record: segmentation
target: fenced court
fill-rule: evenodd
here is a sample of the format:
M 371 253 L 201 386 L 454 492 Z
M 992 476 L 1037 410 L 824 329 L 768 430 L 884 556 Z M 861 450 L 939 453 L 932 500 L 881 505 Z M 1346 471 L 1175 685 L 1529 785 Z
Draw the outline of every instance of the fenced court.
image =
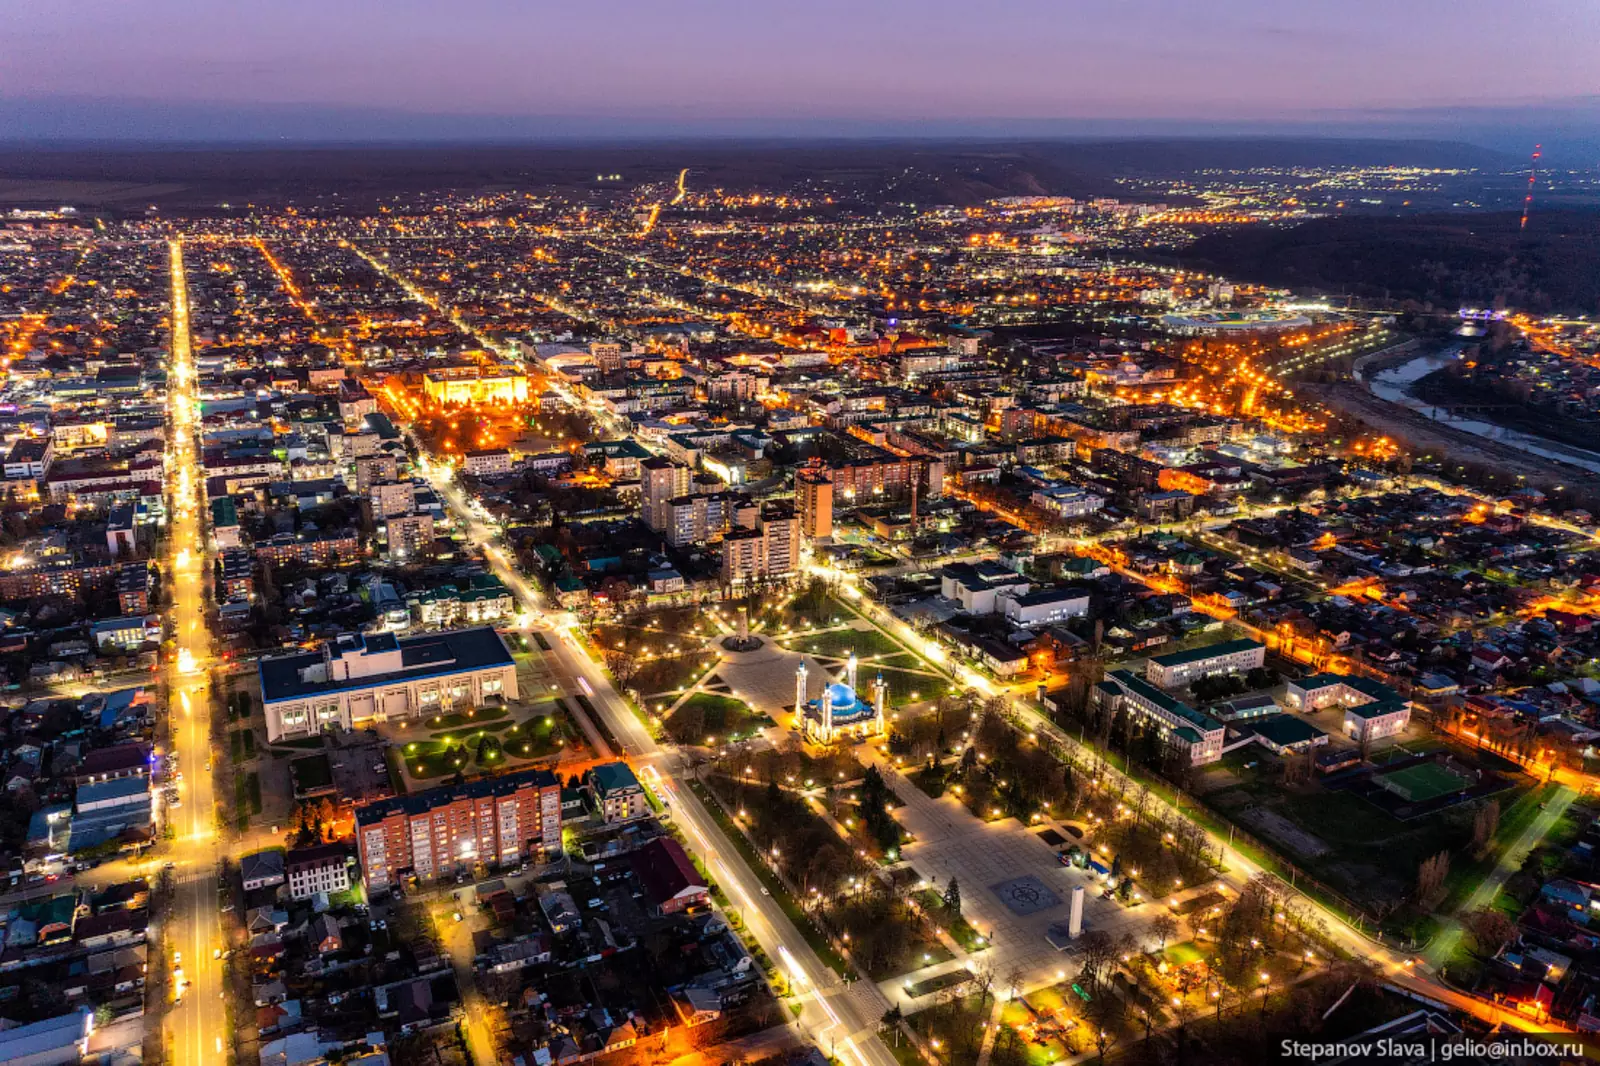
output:
M 1438 762 L 1426 761 L 1386 773 L 1377 774 L 1376 779 L 1381 786 L 1411 803 L 1425 802 L 1470 788 L 1477 783 L 1480 772 Z

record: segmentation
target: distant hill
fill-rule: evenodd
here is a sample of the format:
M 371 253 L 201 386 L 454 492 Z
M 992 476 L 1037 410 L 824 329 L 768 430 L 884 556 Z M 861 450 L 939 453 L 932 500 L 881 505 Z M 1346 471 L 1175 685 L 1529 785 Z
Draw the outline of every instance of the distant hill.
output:
M 1538 210 L 1537 206 L 1524 233 L 1517 213 L 1420 215 L 1407 217 L 1351 216 L 1313 220 L 1289 229 L 1248 228 L 1204 237 L 1181 252 L 1182 264 L 1232 277 L 1309 292 L 1424 303 L 1439 307 L 1504 305 L 1537 313 L 1583 314 L 1600 311 L 1600 212 L 1589 210 Z

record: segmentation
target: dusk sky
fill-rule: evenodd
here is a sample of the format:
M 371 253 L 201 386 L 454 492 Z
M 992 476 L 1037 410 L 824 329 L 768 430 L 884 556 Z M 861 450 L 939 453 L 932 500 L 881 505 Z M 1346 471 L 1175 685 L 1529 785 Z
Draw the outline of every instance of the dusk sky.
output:
M 1062 0 L 810 0 L 804 3 L 764 3 L 757 0 L 454 0 L 275 0 L 270 4 L 183 0 L 11 1 L 0 56 L 0 97 L 10 101 L 74 97 L 228 107 L 299 105 L 445 114 L 800 120 L 1140 118 L 1275 119 L 1354 110 L 1476 105 L 1517 106 L 1600 94 L 1600 8 L 1591 0 L 1300 0 L 1115 0 L 1087 3 Z

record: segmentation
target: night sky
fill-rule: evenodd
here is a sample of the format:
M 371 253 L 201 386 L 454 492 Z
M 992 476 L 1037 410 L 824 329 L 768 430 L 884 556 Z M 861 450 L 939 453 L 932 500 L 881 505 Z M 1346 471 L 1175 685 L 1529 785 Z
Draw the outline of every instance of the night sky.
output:
M 1591 0 L 1021 0 L 808 0 L 770 4 L 761 0 L 276 0 L 5 0 L 0 97 L 11 101 L 77 97 L 225 108 L 288 105 L 446 114 L 806 121 L 1174 118 L 1260 120 L 1379 109 L 1524 105 L 1600 93 L 1600 7 Z

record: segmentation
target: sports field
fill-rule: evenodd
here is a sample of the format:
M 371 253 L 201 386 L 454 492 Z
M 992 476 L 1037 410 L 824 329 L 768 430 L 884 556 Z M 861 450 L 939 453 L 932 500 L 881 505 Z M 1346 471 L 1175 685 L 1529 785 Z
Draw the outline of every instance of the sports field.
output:
M 1412 802 L 1423 802 L 1467 788 L 1473 783 L 1462 775 L 1434 762 L 1425 762 L 1383 775 L 1380 780 L 1383 786 Z

